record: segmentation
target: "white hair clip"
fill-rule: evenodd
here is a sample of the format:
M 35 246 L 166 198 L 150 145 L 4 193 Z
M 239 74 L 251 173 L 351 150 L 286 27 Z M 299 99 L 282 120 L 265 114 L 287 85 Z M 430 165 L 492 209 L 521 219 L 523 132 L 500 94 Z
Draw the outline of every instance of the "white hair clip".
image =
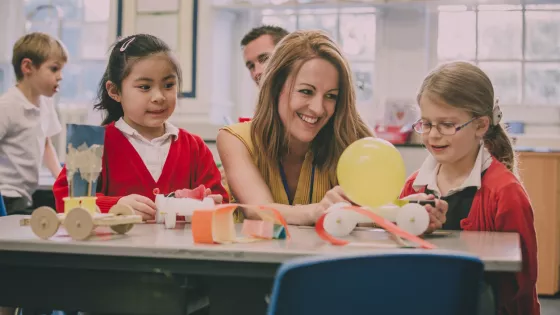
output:
M 135 37 L 132 37 L 123 44 L 120 49 L 120 52 L 124 52 L 128 46 L 129 46 L 131 42 L 135 40 Z
M 494 105 L 492 115 L 493 113 L 493 125 L 497 126 L 500 122 L 502 118 L 503 114 L 500 108 L 499 103 L 499 99 L 497 98 Z

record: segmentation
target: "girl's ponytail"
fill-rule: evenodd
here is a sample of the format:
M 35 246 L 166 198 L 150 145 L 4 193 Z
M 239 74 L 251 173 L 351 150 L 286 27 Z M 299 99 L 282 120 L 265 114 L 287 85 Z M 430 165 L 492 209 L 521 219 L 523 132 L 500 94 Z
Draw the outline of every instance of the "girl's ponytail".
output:
M 492 155 L 494 157 L 503 164 L 513 173 L 517 175 L 517 161 L 513 147 L 511 139 L 504 128 L 500 123 L 496 125 L 490 127 L 490 128 L 484 137 L 484 145 Z

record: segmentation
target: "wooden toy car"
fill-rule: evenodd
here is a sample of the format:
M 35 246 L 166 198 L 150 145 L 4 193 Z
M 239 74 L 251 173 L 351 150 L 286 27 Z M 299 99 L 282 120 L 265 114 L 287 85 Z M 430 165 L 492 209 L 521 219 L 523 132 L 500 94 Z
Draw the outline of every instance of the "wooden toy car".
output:
M 86 240 L 98 226 L 108 226 L 115 232 L 119 234 L 125 234 L 133 228 L 134 224 L 143 222 L 141 215 L 135 215 L 133 209 L 127 206 L 118 204 L 112 207 L 108 214 L 100 213 L 99 209 L 95 204 L 96 197 L 71 197 L 64 199 L 65 203 L 65 214 L 57 214 L 54 209 L 47 207 L 40 207 L 34 210 L 30 218 L 25 218 L 20 221 L 20 225 L 25 226 L 30 226 L 35 235 L 42 239 L 48 239 L 55 235 L 62 223 L 70 236 L 75 240 Z

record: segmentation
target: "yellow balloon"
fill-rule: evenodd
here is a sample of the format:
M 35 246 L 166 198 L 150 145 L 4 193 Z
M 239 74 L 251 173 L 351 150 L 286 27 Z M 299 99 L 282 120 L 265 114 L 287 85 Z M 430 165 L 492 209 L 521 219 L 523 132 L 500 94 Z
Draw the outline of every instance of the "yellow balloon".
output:
M 346 148 L 339 160 L 337 167 L 337 175 L 339 184 L 349 199 L 359 205 L 373 208 L 390 203 L 398 198 L 406 180 L 406 174 L 404 162 L 400 153 L 390 142 L 378 138 L 368 137 L 356 141 Z

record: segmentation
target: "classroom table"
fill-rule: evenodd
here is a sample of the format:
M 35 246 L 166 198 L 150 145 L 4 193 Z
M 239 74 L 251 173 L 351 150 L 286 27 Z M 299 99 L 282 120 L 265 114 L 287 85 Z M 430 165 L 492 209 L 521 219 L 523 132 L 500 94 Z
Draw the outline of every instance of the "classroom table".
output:
M 393 248 L 394 244 L 383 230 L 360 228 L 353 232 L 349 239 L 362 242 L 371 242 L 378 246 L 333 246 L 320 239 L 313 229 L 290 226 L 291 240 L 270 240 L 251 243 L 220 245 L 193 244 L 190 225 L 179 225 L 176 229 L 168 230 L 162 225 L 150 223 L 137 224 L 127 235 L 117 235 L 104 228 L 98 228 L 95 236 L 86 241 L 72 241 L 63 228 L 49 240 L 39 240 L 28 227 L 19 227 L 20 216 L 0 217 L 0 305 L 42 306 L 57 309 L 75 309 L 116 314 L 184 314 L 187 306 L 193 304 L 201 290 L 210 298 L 210 314 L 264 314 L 267 304 L 264 296 L 270 292 L 276 270 L 282 262 L 297 257 L 312 255 L 341 255 L 377 252 L 420 251 L 416 248 Z M 449 234 L 437 234 L 425 238 L 439 247 L 434 251 L 468 253 L 481 257 L 487 272 L 516 272 L 521 270 L 521 256 L 519 236 L 515 233 L 477 232 L 456 231 Z

